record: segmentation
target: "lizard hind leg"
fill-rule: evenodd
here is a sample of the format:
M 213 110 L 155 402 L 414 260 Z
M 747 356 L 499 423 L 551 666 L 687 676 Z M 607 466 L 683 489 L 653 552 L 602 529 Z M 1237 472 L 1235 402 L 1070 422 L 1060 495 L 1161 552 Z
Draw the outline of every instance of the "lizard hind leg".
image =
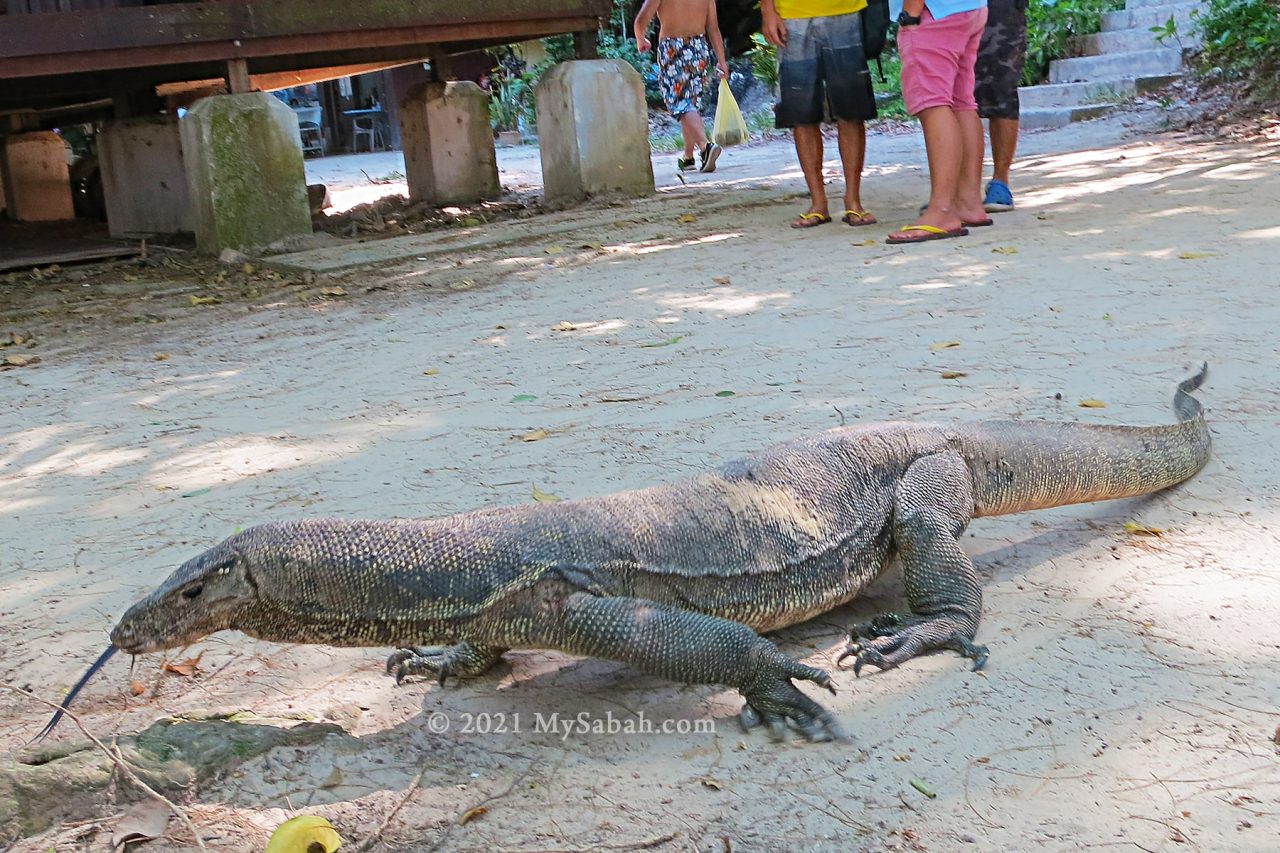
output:
M 476 645 L 464 641 L 451 646 L 411 647 L 398 650 L 388 657 L 386 667 L 389 674 L 394 674 L 398 685 L 408 676 L 438 677 L 438 682 L 442 687 L 450 676 L 470 677 L 482 674 L 495 665 L 507 648 L 494 646 Z
M 973 489 L 968 467 L 958 454 L 942 453 L 921 458 L 911 465 L 896 489 L 892 532 L 902 560 L 911 616 L 887 614 L 854 631 L 849 644 L 838 660 L 853 656 L 855 675 L 867 664 L 886 670 L 928 651 L 950 649 L 974 660 L 975 671 L 985 665 L 988 649 L 973 643 L 981 611 L 981 590 L 977 573 L 958 541 L 973 513 Z

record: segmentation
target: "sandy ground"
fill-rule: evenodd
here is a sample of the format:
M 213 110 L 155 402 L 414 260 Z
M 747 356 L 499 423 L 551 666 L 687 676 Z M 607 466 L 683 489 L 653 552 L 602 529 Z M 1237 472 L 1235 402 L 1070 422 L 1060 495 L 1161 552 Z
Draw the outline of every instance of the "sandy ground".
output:
M 668 174 L 653 217 L 595 225 L 585 212 L 581 231 L 431 262 L 405 261 L 332 279 L 345 298 L 260 300 L 183 308 L 152 323 L 69 326 L 19 303 L 35 291 L 0 287 L 5 316 L 24 316 L 44 361 L 0 374 L 0 678 L 52 698 L 77 678 L 121 612 L 181 562 L 239 528 L 270 519 L 433 515 L 530 500 L 533 488 L 570 498 L 671 480 L 787 437 L 854 421 L 1006 417 L 1145 424 L 1168 421 L 1173 384 L 1206 358 L 1215 460 L 1189 484 L 1152 498 L 975 521 L 964 541 L 984 580 L 987 671 L 972 674 L 954 654 L 932 655 L 885 674 L 835 673 L 840 695 L 820 697 L 855 737 L 852 745 L 776 744 L 738 729 L 733 690 L 671 684 L 610 662 L 517 650 L 488 678 L 397 687 L 381 671 L 386 651 L 276 646 L 225 633 L 202 642 L 198 677 L 161 676 L 159 655 L 111 662 L 77 704 L 99 734 L 136 732 L 160 717 L 200 709 L 339 722 L 347 734 L 254 759 L 184 800 L 214 850 L 261 850 L 268 830 L 294 810 L 327 815 L 352 843 L 380 836 L 394 850 L 586 850 L 1273 851 L 1280 833 L 1277 523 L 1280 399 L 1276 391 L 1280 193 L 1276 145 L 1209 142 L 1172 135 L 1133 136 L 1116 120 L 1028 137 L 1015 175 L 1019 209 L 965 239 L 902 248 L 880 242 L 927 193 L 916 138 L 873 136 L 864 200 L 886 225 L 787 230 L 801 184 L 787 142 L 726 154 L 721 172 L 681 186 Z M 847 624 L 900 604 L 896 569 L 856 603 L 777 636 L 785 651 L 832 670 Z M 20 845 L 19 850 L 107 849 L 112 817 L 131 796 L 118 791 L 82 822 Z M 44 723 L 46 710 L 12 693 L 0 693 L 0 742 L 7 762 Z M 591 723 L 668 722 L 684 732 L 641 734 L 539 730 L 539 723 L 585 714 Z M 777 189 L 775 203 L 704 210 L 696 205 L 746 184 Z M 183 848 L 177 822 L 147 849 Z M 1125 532 L 1129 520 L 1166 531 L 1158 538 Z M 85 295 L 69 284 L 58 299 L 69 312 Z

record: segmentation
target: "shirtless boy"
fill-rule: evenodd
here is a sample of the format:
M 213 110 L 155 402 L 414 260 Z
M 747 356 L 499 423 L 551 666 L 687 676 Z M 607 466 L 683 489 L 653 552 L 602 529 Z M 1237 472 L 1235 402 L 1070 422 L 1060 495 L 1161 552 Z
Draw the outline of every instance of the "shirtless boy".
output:
M 645 55 L 652 47 L 646 33 L 655 15 L 659 18 L 660 28 L 658 44 L 659 84 L 668 111 L 681 122 L 685 156 L 677 161 L 681 171 L 694 167 L 694 150 L 700 157 L 699 172 L 714 172 L 721 147 L 708 140 L 699 108 L 713 49 L 719 76 L 723 78 L 729 76 L 726 55 L 717 20 L 715 0 L 646 0 L 633 20 L 638 50 Z

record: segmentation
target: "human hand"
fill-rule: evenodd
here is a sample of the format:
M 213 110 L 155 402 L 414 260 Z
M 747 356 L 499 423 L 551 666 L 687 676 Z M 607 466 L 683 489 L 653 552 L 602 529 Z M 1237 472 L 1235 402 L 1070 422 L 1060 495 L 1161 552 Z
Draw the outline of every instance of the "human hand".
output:
M 652 46 L 650 40 L 645 35 L 641 35 L 636 38 L 638 52 L 645 54 L 649 52 Z
M 777 47 L 785 47 L 788 35 L 785 23 L 781 18 L 774 14 L 765 16 L 763 20 L 762 33 L 769 43 Z
M 721 79 L 728 79 L 730 72 L 726 61 L 721 61 L 717 63 L 717 68 L 718 74 Z

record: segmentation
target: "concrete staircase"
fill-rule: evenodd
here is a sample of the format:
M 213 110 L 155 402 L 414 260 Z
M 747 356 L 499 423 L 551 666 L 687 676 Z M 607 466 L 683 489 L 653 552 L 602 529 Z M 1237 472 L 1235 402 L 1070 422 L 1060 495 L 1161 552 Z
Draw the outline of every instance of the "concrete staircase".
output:
M 1179 78 L 1184 72 L 1183 51 L 1199 46 L 1192 32 L 1191 12 L 1202 4 L 1197 0 L 1126 0 L 1126 9 L 1104 15 L 1101 33 L 1077 37 L 1072 47 L 1079 56 L 1051 62 L 1049 84 L 1020 88 L 1021 127 L 1027 129 L 1060 127 L 1070 123 L 1104 115 L 1126 99 L 1158 89 Z M 1179 40 L 1167 39 L 1163 45 L 1156 42 L 1150 28 L 1164 25 L 1171 16 L 1177 22 Z

